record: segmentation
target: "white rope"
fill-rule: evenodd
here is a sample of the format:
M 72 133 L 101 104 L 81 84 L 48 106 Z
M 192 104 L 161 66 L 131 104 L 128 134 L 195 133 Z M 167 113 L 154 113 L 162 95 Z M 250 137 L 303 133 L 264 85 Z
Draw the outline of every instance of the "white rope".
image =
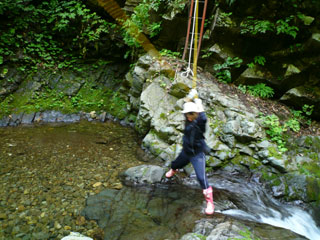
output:
M 196 0 L 195 3 L 194 13 L 193 20 L 192 35 L 190 43 L 190 47 L 189 56 L 188 66 L 186 71 L 181 73 L 181 76 L 184 77 L 189 77 L 190 73 L 194 76 L 194 74 L 191 68 L 191 61 L 192 53 L 192 49 L 194 38 L 195 32 L 196 16 L 197 9 L 198 5 L 198 0 Z

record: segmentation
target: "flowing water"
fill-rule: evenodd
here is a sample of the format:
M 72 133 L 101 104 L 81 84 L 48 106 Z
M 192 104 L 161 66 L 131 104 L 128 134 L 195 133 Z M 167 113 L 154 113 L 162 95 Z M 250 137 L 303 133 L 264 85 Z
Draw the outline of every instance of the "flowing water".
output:
M 215 176 L 210 179 L 213 186 L 219 191 L 223 192 L 235 204 L 237 208 L 220 211 L 222 214 L 235 217 L 239 219 L 249 220 L 254 222 L 263 223 L 282 228 L 287 229 L 312 240 L 316 240 L 320 239 L 320 229 L 310 214 L 298 207 L 283 204 L 270 197 L 262 187 L 254 183 L 246 183 L 238 179 L 218 176 Z
M 103 235 L 108 239 L 179 239 L 183 234 L 192 231 L 196 220 L 206 218 L 203 213 L 204 200 L 200 190 L 184 186 L 179 179 L 151 188 L 135 188 L 123 186 L 118 175 L 129 167 L 145 164 L 145 161 L 151 161 L 140 149 L 141 141 L 132 129 L 113 123 L 98 123 L 82 122 L 73 124 L 61 124 L 8 128 L 0 128 L 0 239 L 60 239 L 73 231 L 99 239 Z M 310 215 L 300 209 L 283 205 L 271 199 L 257 186 L 215 175 L 211 180 L 215 190 L 215 200 L 218 213 L 207 219 L 219 219 L 223 221 L 231 217 L 240 221 L 263 239 L 282 239 L 282 235 L 289 239 L 302 239 L 288 231 L 266 225 L 264 223 L 288 229 L 312 240 L 320 239 L 319 230 Z

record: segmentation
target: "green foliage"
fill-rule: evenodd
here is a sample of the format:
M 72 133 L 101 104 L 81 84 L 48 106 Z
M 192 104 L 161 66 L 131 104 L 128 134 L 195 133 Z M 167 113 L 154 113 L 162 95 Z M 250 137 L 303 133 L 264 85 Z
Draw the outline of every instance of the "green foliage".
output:
M 302 109 L 304 113 L 308 116 L 311 116 L 314 109 L 314 105 L 310 105 L 304 104 L 303 108 Z
M 232 82 L 230 69 L 233 67 L 235 68 L 239 68 L 240 67 L 243 60 L 237 57 L 231 58 L 232 57 L 228 57 L 225 63 L 221 64 L 215 64 L 213 67 L 214 70 L 217 71 L 216 76 L 220 82 L 229 83 Z
M 207 238 L 207 237 L 201 234 L 193 233 L 193 235 L 201 240 L 206 240 Z
M 299 30 L 299 28 L 290 24 L 290 22 L 295 18 L 293 15 L 284 19 L 280 19 L 278 20 L 274 23 L 268 20 L 262 20 L 254 19 L 254 18 L 250 16 L 245 20 L 240 25 L 242 34 L 250 33 L 254 35 L 259 34 L 264 34 L 268 32 L 274 32 L 278 35 L 280 34 L 284 34 L 289 35 L 295 38 Z
M 298 119 L 294 118 L 289 119 L 288 121 L 286 121 L 284 126 L 286 127 L 284 128 L 288 128 L 294 131 L 295 132 L 301 131 L 300 130 L 300 121 L 299 123 Z
M 179 58 L 181 57 L 181 53 L 177 52 L 174 52 L 170 50 L 166 49 L 162 49 L 160 52 L 160 55 L 163 56 L 169 57 L 174 59 Z
M 238 87 L 238 88 L 244 95 L 247 91 L 247 86 L 245 85 L 240 84 Z
M 228 238 L 228 240 L 260 240 L 260 238 L 257 238 L 253 236 L 253 232 L 252 234 L 248 228 L 244 228 L 246 229 L 239 231 L 239 234 L 244 237 L 240 238 Z
M 266 128 L 267 128 L 266 133 L 270 136 L 272 141 L 276 143 L 278 147 L 281 152 L 286 152 L 287 150 L 287 148 L 285 146 L 286 142 L 283 135 L 287 130 L 287 128 L 280 123 L 279 119 L 276 115 L 272 114 L 273 115 L 262 116 L 262 119 L 264 123 Z
M 0 62 L 5 61 L 19 61 L 21 72 L 29 69 L 36 71 L 39 67 L 44 68 L 62 68 L 73 67 L 80 58 L 86 58 L 88 52 L 89 46 L 95 46 L 95 50 L 98 50 L 98 44 L 102 37 L 109 33 L 114 28 L 114 24 L 107 22 L 95 13 L 90 11 L 81 1 L 73 0 L 68 1 L 64 0 L 61 1 L 55 0 L 42 1 L 38 3 L 31 1 L 22 1 L 4 0 L 0 5 L 0 14 L 5 14 L 9 20 L 0 26 Z
M 47 110 L 55 110 L 67 113 L 74 113 L 82 111 L 86 112 L 97 111 L 106 111 L 121 119 L 125 118 L 127 114 L 126 108 L 128 103 L 125 96 L 123 96 L 118 92 L 114 92 L 108 89 L 98 88 L 94 85 L 90 83 L 86 83 L 76 95 L 71 97 L 61 92 L 46 87 L 40 91 L 32 92 L 34 93 L 27 92 L 23 95 L 19 94 L 11 94 L 0 103 L 0 118 L 3 116 L 7 116 L 15 112 L 37 112 Z
M 294 16 L 291 16 L 285 19 L 281 19 L 277 21 L 275 26 L 277 34 L 281 34 L 281 33 L 289 35 L 293 37 L 294 38 L 296 38 L 297 33 L 299 30 L 299 28 L 295 26 L 290 26 L 289 23 L 293 18 L 294 20 Z
M 254 62 L 263 66 L 264 66 L 264 65 L 266 61 L 265 57 L 261 56 L 257 56 L 254 58 Z
M 252 63 L 247 64 L 249 68 L 251 68 L 255 67 L 255 64 L 258 64 L 264 66 L 264 65 L 266 61 L 265 57 L 261 56 L 255 56 L 254 58 L 254 62 L 250 62 Z
M 249 16 L 244 22 L 242 22 L 240 26 L 241 28 L 240 33 L 241 31 L 241 34 L 251 33 L 251 34 L 255 35 L 259 33 L 265 34 L 267 31 L 272 31 L 274 30 L 274 26 L 270 21 L 266 20 L 259 20 L 252 18 L 254 17 Z
M 209 51 L 210 48 L 206 49 L 200 51 L 204 54 L 201 55 L 202 58 L 208 58 L 214 53 L 211 51 Z
M 286 144 L 285 137 L 284 133 L 288 130 L 290 129 L 295 132 L 299 132 L 300 130 L 300 121 L 305 120 L 306 120 L 306 116 L 303 115 L 311 116 L 313 109 L 314 106 L 305 104 L 302 111 L 298 110 L 291 110 L 292 116 L 291 118 L 290 118 L 282 124 L 280 122 L 279 118 L 275 115 L 274 114 L 261 117 L 264 123 L 266 128 L 267 128 L 266 133 L 270 136 L 272 141 L 273 141 L 277 144 L 280 151 L 283 152 L 287 151 L 285 144 Z
M 304 104 L 303 108 L 302 106 L 302 111 L 300 110 L 293 110 L 292 108 L 291 112 L 295 119 L 297 119 L 297 121 L 305 121 L 309 126 L 311 123 L 311 119 L 309 118 L 312 114 L 314 107 L 314 105 L 310 105 Z
M 249 94 L 256 97 L 267 98 L 273 97 L 274 93 L 274 91 L 271 87 L 267 86 L 263 83 L 261 83 L 251 86 L 247 86 L 247 90 Z
M 160 0 L 155 1 L 147 0 L 143 0 L 140 4 L 135 7 L 134 11 L 131 16 L 127 20 L 122 23 L 122 33 L 123 39 L 126 45 L 130 47 L 130 48 L 125 55 L 125 59 L 130 56 L 134 56 L 136 49 L 140 48 L 141 46 L 138 38 L 141 33 L 144 32 L 150 35 L 151 38 L 156 36 L 160 33 L 161 29 L 161 22 L 150 22 L 150 12 L 152 9 L 156 11 L 158 10 L 162 1 Z

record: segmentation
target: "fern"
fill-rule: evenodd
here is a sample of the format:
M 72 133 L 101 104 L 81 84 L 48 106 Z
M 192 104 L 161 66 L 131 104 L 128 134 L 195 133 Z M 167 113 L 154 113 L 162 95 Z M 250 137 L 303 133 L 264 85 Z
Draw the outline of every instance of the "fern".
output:
M 274 90 L 270 87 L 266 86 L 264 83 L 260 83 L 253 86 L 247 86 L 247 91 L 253 96 L 257 97 L 268 98 L 273 97 L 274 93 Z

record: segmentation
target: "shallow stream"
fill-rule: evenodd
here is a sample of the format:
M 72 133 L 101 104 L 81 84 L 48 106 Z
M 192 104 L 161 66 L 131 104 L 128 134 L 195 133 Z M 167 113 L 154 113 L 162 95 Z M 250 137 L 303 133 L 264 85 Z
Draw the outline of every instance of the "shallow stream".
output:
M 197 220 L 202 219 L 225 221 L 239 221 L 261 239 L 307 239 L 318 240 L 320 236 L 319 230 L 308 214 L 293 208 L 288 209 L 265 196 L 258 194 L 260 190 L 253 186 L 217 176 L 210 180 L 215 188 L 215 198 L 217 213 L 212 217 L 206 217 L 203 213 L 204 202 L 200 189 L 185 187 L 183 176 L 151 188 L 135 188 L 122 185 L 119 174 L 130 167 L 144 164 L 151 159 L 140 149 L 141 141 L 132 129 L 110 122 L 106 123 L 80 122 L 81 123 L 31 126 L 11 128 L 0 128 L 0 239 L 60 239 L 73 231 L 98 239 L 137 239 L 178 239 L 187 232 L 191 232 Z M 300 217 L 298 221 L 286 222 L 286 212 L 295 220 Z M 295 231 L 303 237 L 284 229 L 297 230 L 300 226 L 302 230 Z M 308 222 L 309 227 L 303 227 L 304 222 Z M 264 223 L 278 226 L 283 228 L 273 227 Z M 288 223 L 284 227 L 282 222 Z

